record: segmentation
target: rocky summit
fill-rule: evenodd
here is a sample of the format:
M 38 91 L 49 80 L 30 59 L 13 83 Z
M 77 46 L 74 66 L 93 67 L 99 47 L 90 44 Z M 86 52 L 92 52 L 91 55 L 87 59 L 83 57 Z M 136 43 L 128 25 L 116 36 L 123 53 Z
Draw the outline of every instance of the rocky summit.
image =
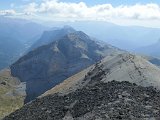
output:
M 30 102 L 28 101 L 32 100 L 61 82 L 67 78 L 91 65 L 100 60 L 105 56 L 110 55 L 117 54 L 122 51 L 118 49 L 107 44 L 97 42 L 84 33 L 80 31 L 77 31 L 73 33 L 70 33 L 55 41 L 47 45 L 42 46 L 30 52 L 18 60 L 18 61 L 11 65 L 11 72 L 13 76 L 19 78 L 22 82 L 26 82 L 26 92 L 27 96 L 25 102 Z
M 158 75 L 155 71 L 159 72 L 159 68 L 158 68 L 141 57 L 130 54 L 121 54 L 114 57 L 109 57 L 104 59 L 96 64 L 81 72 L 72 77 L 69 78 L 59 85 L 47 92 L 42 96 L 31 102 L 27 104 L 23 107 L 15 112 L 4 118 L 4 120 L 121 120 L 156 120 L 160 119 L 160 93 L 159 86 L 156 86 L 155 82 L 157 85 L 159 81 L 156 81 L 156 77 L 158 77 Z M 136 73 L 131 76 L 129 75 L 129 79 L 126 74 L 133 72 Z M 113 74 L 118 66 L 120 68 L 116 70 L 116 74 L 111 78 L 112 72 Z M 151 73 L 153 78 L 151 80 Z M 147 69 L 148 73 L 144 70 Z M 121 74 L 119 73 L 121 70 Z M 144 80 L 146 84 L 144 84 Z

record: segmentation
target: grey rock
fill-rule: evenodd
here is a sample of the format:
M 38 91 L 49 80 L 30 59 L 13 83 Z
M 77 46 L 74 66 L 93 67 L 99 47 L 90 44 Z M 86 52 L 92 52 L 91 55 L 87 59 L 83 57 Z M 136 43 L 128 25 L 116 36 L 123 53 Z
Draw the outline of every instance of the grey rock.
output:
M 159 103 L 160 97 L 160 92 L 152 88 L 145 87 L 134 85 L 131 83 L 123 81 L 124 82 L 110 81 L 112 82 L 105 83 L 101 82 L 97 82 L 94 86 L 89 86 L 75 91 L 64 96 L 60 96 L 56 94 L 51 95 L 47 96 L 37 99 L 32 102 L 27 104 L 23 107 L 15 112 L 4 118 L 4 120 L 37 120 L 41 119 L 46 120 L 52 119 L 53 120 L 101 120 L 99 119 L 106 120 L 106 119 L 113 120 L 117 120 L 121 119 L 130 120 L 141 119 L 143 120 L 148 119 L 155 118 L 160 116 L 160 107 Z M 131 96 L 126 96 L 124 97 L 132 100 L 133 101 L 127 101 L 126 102 L 124 98 L 123 99 L 119 98 L 118 95 L 119 93 L 123 94 L 122 90 L 123 91 L 127 91 Z M 150 95 L 152 96 L 146 99 L 145 93 Z M 68 105 L 66 106 L 73 106 L 67 108 L 64 106 Z M 75 104 L 74 103 L 73 105 L 74 101 L 78 101 Z M 44 108 L 45 106 L 45 109 L 41 109 Z

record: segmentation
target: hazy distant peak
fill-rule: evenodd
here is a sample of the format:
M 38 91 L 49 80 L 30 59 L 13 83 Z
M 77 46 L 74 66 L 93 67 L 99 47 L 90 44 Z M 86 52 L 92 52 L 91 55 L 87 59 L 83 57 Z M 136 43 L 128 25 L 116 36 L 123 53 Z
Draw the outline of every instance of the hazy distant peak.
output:
M 68 25 L 66 25 L 61 29 L 67 30 L 76 31 L 74 28 Z

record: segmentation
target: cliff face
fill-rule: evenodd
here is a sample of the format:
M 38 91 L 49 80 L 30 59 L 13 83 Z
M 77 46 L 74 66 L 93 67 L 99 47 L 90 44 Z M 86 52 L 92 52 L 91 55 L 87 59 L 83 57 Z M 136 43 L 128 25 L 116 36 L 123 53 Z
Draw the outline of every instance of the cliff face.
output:
M 3 120 L 14 120 L 12 119 L 21 120 L 19 119 L 28 120 L 44 119 L 51 120 L 83 120 L 106 119 L 116 120 L 123 119 L 127 120 L 134 119 L 159 119 L 160 115 L 160 87 L 157 85 L 160 85 L 160 82 L 157 78 L 159 77 L 160 69 L 158 68 L 141 57 L 129 54 L 122 54 L 114 57 L 110 57 L 106 58 L 85 70 L 77 74 L 73 77 L 69 78 L 59 85 L 44 94 L 43 97 L 40 97 L 8 116 Z M 128 77 L 128 73 L 131 73 L 132 77 Z
M 42 46 L 30 52 L 26 55 L 18 60 L 17 62 L 12 65 L 11 66 L 11 71 L 12 75 L 18 77 L 22 82 L 26 82 L 26 90 L 27 94 L 26 101 L 27 102 L 31 100 L 40 95 L 49 89 L 50 89 L 67 78 L 85 68 L 93 64 L 101 59 L 106 55 L 115 54 L 119 54 L 117 53 L 122 52 L 118 49 L 113 47 L 106 44 L 103 45 L 93 40 L 83 32 L 74 32 L 76 33 L 72 33 L 68 34 L 56 41 L 44 46 Z

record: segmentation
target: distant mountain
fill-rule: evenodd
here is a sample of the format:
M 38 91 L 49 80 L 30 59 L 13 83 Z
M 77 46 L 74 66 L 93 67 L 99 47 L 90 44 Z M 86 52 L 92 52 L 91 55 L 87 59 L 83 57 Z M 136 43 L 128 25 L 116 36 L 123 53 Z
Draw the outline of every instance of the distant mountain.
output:
M 4 17 L 0 17 L 0 70 L 6 67 L 7 67 L 21 56 L 28 48 L 29 47 L 34 43 L 46 28 L 38 24 L 28 21 L 20 19 L 16 19 Z
M 114 55 L 119 53 L 124 52 L 116 48 L 105 43 L 100 43 L 91 39 L 89 36 L 84 33 L 80 31 L 75 31 L 74 33 L 70 33 L 62 37 L 47 45 L 42 46 L 30 52 L 11 65 L 11 71 L 12 75 L 19 78 L 22 82 L 26 82 L 27 92 L 26 102 L 30 101 L 31 100 L 40 95 L 49 89 L 60 83 L 65 79 L 76 73 L 93 64 L 101 59 L 105 56 L 110 55 Z M 65 27 L 63 31 L 67 31 Z M 54 35 L 55 31 L 53 31 Z
M 160 59 L 155 57 L 147 56 L 142 55 L 142 57 L 149 61 L 150 62 L 158 67 L 160 67 Z
M 25 43 L 29 42 L 29 41 L 33 43 L 37 40 L 33 39 L 36 36 L 38 36 L 42 34 L 44 30 L 48 29 L 48 28 L 36 23 L 22 19 L 11 18 L 5 17 L 0 17 L 0 32 L 3 36 L 7 36 L 9 35 L 10 37 L 20 41 L 20 42 Z
M 18 58 L 18 56 L 20 56 L 21 51 L 24 51 L 25 45 L 23 44 L 19 41 L 13 38 L 7 37 L 0 35 L 0 70 L 8 66 Z
M 160 58 L 160 52 L 159 54 L 160 48 L 160 39 L 157 43 L 147 46 L 136 49 L 136 52 L 139 53 L 151 56 L 155 57 Z
M 99 39 L 105 41 L 110 44 L 119 48 L 126 50 L 132 51 L 136 48 L 152 44 L 157 41 L 160 37 L 160 29 L 156 28 L 150 28 L 138 26 L 125 26 L 117 25 L 112 23 L 99 21 L 77 21 L 73 22 L 52 22 L 51 24 L 56 27 L 57 26 L 69 25 L 75 28 L 75 29 L 82 30 L 89 35 Z
M 113 120 L 128 119 L 159 119 L 160 113 L 160 80 L 159 82 L 160 74 L 160 69 L 158 68 L 141 57 L 126 53 L 115 56 L 105 58 L 101 61 L 92 66 L 85 70 L 69 78 L 59 85 L 45 93 L 44 95 L 29 103 L 15 112 L 4 118 L 4 120 L 11 120 L 15 119 L 20 120 L 20 119 L 27 120 L 42 119 L 65 120 L 87 120 L 102 119 L 106 120 L 109 119 Z

